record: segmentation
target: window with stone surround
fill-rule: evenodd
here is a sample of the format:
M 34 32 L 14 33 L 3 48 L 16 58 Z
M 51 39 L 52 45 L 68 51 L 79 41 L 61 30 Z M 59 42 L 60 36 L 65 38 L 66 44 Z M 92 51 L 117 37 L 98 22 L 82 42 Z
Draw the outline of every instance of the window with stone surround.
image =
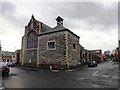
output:
M 75 51 L 76 47 L 76 44 L 74 42 L 73 44 L 73 48 Z
M 27 40 L 27 46 L 28 50 L 30 48 L 37 48 L 38 44 L 38 40 L 37 33 L 34 31 L 32 31 L 28 33 Z
M 49 50 L 53 50 L 56 49 L 55 43 L 54 39 L 53 41 L 48 41 L 47 46 L 48 51 Z

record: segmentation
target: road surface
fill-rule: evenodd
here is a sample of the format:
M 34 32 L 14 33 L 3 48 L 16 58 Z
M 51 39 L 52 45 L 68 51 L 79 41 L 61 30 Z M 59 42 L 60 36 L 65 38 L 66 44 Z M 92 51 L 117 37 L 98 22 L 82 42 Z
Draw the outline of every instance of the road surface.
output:
M 120 78 L 118 74 L 120 71 L 118 69 L 118 64 L 110 61 L 109 62 L 101 63 L 97 66 L 99 67 L 90 67 L 84 66 L 74 69 L 64 70 L 58 71 L 60 70 L 42 70 L 44 69 L 36 70 L 32 70 L 28 68 L 13 67 L 9 69 L 11 69 L 10 75 L 8 76 L 4 76 L 2 77 L 2 81 L 4 85 L 3 86 L 7 88 L 118 88 L 118 81 Z

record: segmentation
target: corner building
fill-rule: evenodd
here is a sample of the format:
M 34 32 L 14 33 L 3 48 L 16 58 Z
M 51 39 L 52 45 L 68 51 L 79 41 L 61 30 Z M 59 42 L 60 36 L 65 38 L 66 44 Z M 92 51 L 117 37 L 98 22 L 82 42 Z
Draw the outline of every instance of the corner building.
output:
M 57 26 L 53 28 L 35 19 L 33 15 L 32 15 L 31 19 L 28 24 L 29 25 L 25 26 L 25 33 L 23 37 L 22 38 L 21 58 L 22 62 L 21 64 L 25 66 L 45 67 L 49 68 L 51 65 L 53 69 L 54 68 L 60 69 L 63 68 L 68 68 L 78 66 L 80 63 L 80 56 L 79 39 L 80 37 L 75 34 L 68 29 L 63 26 L 63 20 L 59 15 L 56 20 L 57 22 Z

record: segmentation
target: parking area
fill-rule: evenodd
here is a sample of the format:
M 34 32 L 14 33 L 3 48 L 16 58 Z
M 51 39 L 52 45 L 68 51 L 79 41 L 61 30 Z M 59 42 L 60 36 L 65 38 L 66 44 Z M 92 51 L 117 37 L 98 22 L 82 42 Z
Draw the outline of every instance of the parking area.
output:
M 119 71 L 118 69 L 118 65 L 117 63 L 109 62 L 104 62 L 106 63 L 101 63 L 96 67 L 89 67 L 85 66 L 76 68 L 75 69 L 61 70 L 42 70 L 44 69 L 37 70 L 33 70 L 28 68 L 12 67 L 10 69 L 10 75 L 8 76 L 4 76 L 2 79 L 2 80 L 4 83 L 4 87 L 9 88 L 118 88 L 118 81 L 120 78 L 118 75 Z

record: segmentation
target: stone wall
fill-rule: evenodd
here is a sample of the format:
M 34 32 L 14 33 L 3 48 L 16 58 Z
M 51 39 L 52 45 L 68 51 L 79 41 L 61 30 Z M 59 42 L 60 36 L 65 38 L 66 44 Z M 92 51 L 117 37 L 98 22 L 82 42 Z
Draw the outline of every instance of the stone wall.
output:
M 22 46 L 20 56 L 21 61 L 20 59 L 21 65 L 31 64 L 36 65 L 37 65 L 37 48 L 33 48 L 27 49 L 27 36 L 29 32 L 34 31 L 38 34 L 41 32 L 41 23 L 40 22 L 36 22 L 34 19 L 33 23 L 33 27 L 31 27 L 31 22 L 32 18 L 26 27 L 25 25 L 25 32 L 23 37 L 22 38 L 22 44 L 21 48 Z
M 22 43 L 21 56 L 21 65 L 37 65 L 37 48 L 35 48 L 27 49 L 27 36 L 25 33 L 25 35 L 22 39 Z
M 66 57 L 65 59 L 66 52 L 66 48 L 65 44 L 66 46 L 65 41 L 66 41 L 65 38 L 65 32 L 58 32 L 54 33 L 48 34 L 40 36 L 39 35 L 38 50 L 38 64 L 41 65 L 45 64 L 44 65 L 46 64 L 47 65 L 53 64 L 51 65 L 56 65 L 60 64 L 58 65 L 64 65 L 62 66 L 66 65 Z M 49 50 L 47 46 L 47 43 L 50 41 L 55 41 L 55 49 L 53 50 Z
M 68 33 L 68 37 L 67 35 L 68 41 L 68 64 L 70 67 L 73 66 L 77 66 L 80 62 L 80 52 L 79 41 L 79 37 L 76 36 L 69 32 Z M 73 47 L 73 42 L 75 45 L 75 50 Z
M 33 65 L 31 64 L 36 65 L 37 65 L 37 48 L 33 48 L 27 49 L 27 36 L 28 32 L 26 35 L 26 32 L 22 39 L 22 43 L 21 54 L 21 65 L 25 65 L 29 64 Z
M 34 50 L 26 50 L 25 52 L 25 56 L 24 63 L 29 64 L 36 64 L 37 62 L 37 50 L 33 49 Z

